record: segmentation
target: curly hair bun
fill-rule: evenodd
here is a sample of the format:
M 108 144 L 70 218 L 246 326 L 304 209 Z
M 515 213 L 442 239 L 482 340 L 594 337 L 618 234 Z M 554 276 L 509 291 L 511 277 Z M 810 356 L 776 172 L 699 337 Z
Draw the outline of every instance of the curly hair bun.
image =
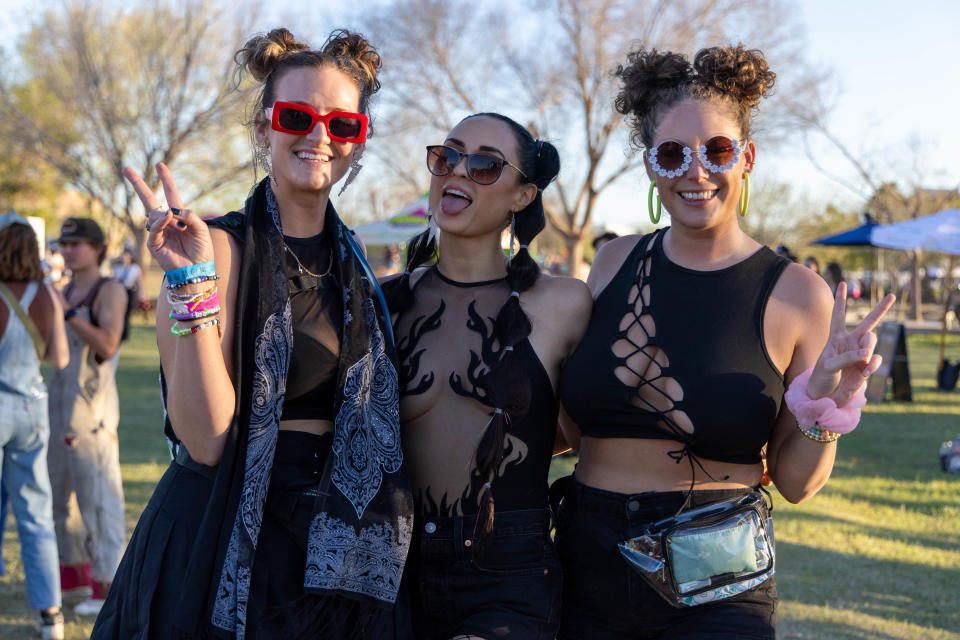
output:
M 627 65 L 619 65 L 613 74 L 622 80 L 623 86 L 615 101 L 615 107 L 621 114 L 644 113 L 649 112 L 658 101 L 663 92 L 688 83 L 694 75 L 693 68 L 683 55 L 669 51 L 662 53 L 655 49 L 647 50 L 642 48 L 628 53 Z
M 249 74 L 259 82 L 263 82 L 275 68 L 279 60 L 292 53 L 311 49 L 308 45 L 297 40 L 288 29 L 282 27 L 271 30 L 267 35 L 260 34 L 250 38 L 235 56 L 235 61 L 241 69 L 246 69 Z
M 762 98 L 770 92 L 775 82 L 776 74 L 770 70 L 766 59 L 761 51 L 754 49 L 748 49 L 741 43 L 735 46 L 715 47 L 700 50 L 695 56 L 693 67 L 699 77 L 734 97 L 742 107 L 748 110 L 754 109 Z
M 366 85 L 370 90 L 371 94 L 377 92 L 380 87 L 377 75 L 382 65 L 382 59 L 374 46 L 362 35 L 344 30 L 336 30 L 331 34 L 321 50 L 324 55 L 336 58 L 348 58 L 353 59 L 366 78 Z

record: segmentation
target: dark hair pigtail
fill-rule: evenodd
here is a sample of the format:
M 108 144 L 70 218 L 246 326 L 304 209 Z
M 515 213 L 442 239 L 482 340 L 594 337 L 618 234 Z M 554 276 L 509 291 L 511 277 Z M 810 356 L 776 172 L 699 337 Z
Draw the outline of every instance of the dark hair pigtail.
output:
M 529 243 L 545 228 L 545 216 L 541 194 L 559 172 L 559 155 L 552 144 L 534 139 L 528 131 L 512 120 L 498 114 L 479 114 L 505 121 L 514 132 L 517 142 L 521 168 L 531 183 L 537 185 L 537 192 L 531 203 L 522 210 L 513 214 L 514 230 L 520 245 L 508 264 L 507 281 L 512 291 L 494 320 L 494 332 L 501 351 L 500 357 L 487 373 L 484 381 L 495 409 L 477 449 L 475 460 L 477 472 L 484 483 L 480 499 L 478 519 L 480 549 L 493 528 L 495 505 L 492 484 L 503 458 L 506 436 L 513 420 L 520 420 L 527 414 L 532 396 L 531 382 L 516 359 L 515 347 L 530 336 L 532 325 L 520 302 L 520 296 L 535 284 L 541 271 L 529 252 Z

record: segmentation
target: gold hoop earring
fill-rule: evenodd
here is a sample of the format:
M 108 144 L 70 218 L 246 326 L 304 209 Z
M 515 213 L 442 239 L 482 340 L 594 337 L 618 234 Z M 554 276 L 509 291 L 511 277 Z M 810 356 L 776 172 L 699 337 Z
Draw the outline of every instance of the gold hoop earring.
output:
M 657 202 L 656 213 L 654 213 L 653 203 L 654 191 L 656 186 L 654 181 L 651 181 L 648 193 L 648 211 L 650 219 L 653 224 L 658 224 L 660 220 L 662 211 L 662 201 L 658 193 L 656 198 Z
M 749 193 L 750 187 L 749 172 L 745 172 L 743 176 L 743 181 L 738 206 L 739 212 L 741 217 L 745 217 L 749 204 Z

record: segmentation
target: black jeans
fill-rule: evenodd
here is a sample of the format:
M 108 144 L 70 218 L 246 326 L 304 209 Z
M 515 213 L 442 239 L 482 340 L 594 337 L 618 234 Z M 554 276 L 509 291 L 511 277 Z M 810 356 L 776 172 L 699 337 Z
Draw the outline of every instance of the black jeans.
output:
M 775 639 L 776 588 L 773 577 L 753 590 L 725 600 L 687 608 L 677 608 L 663 600 L 623 558 L 616 547 L 619 542 L 641 534 L 647 524 L 676 513 L 684 501 L 685 492 L 654 492 L 630 495 L 607 491 L 587 486 L 571 477 L 567 482 L 558 516 L 556 540 L 564 573 L 564 586 L 560 638 L 564 640 L 647 639 Z M 696 506 L 744 494 L 747 490 L 694 491 L 690 506 Z
M 550 517 L 547 509 L 496 512 L 492 534 L 478 553 L 474 539 L 475 515 L 419 519 L 412 543 L 407 575 L 412 604 L 415 634 L 418 640 L 447 640 L 459 634 L 469 634 L 492 640 L 553 640 L 556 636 L 560 616 L 561 574 L 559 560 L 549 536 Z

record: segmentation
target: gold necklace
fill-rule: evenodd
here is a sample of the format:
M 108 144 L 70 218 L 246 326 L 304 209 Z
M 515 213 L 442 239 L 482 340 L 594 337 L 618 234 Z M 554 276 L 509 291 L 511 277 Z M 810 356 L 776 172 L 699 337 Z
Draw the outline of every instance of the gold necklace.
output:
M 321 278 L 331 273 L 333 260 L 332 250 L 331 250 L 327 268 L 323 274 L 315 274 L 301 264 L 302 263 L 298 257 L 283 239 L 282 242 L 285 251 L 293 257 L 297 264 L 298 270 L 300 274 L 306 273 L 308 275 L 317 278 Z

